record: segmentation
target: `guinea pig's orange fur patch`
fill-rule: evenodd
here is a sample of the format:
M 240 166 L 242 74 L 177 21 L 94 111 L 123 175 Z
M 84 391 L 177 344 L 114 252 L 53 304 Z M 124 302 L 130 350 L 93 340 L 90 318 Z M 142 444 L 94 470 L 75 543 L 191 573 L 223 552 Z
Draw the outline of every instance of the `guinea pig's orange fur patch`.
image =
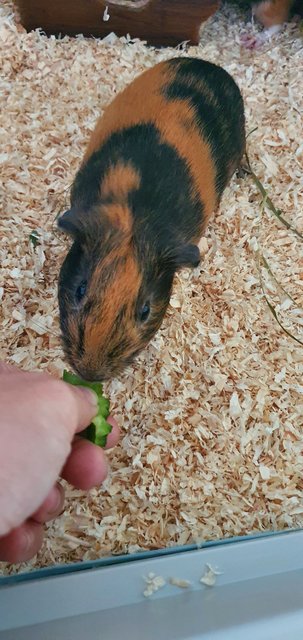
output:
M 193 109 L 183 100 L 175 100 L 166 104 L 167 113 L 167 117 L 158 118 L 156 123 L 158 128 L 161 132 L 163 140 L 177 149 L 178 153 L 186 162 L 194 182 L 195 189 L 198 193 L 200 199 L 204 206 L 204 214 L 203 227 L 198 237 L 193 239 L 193 241 L 198 241 L 207 223 L 208 219 L 213 212 L 217 199 L 215 188 L 215 181 L 216 177 L 209 145 L 202 138 L 195 124 L 195 114 Z M 193 196 L 197 195 L 193 192 Z
M 129 164 L 125 164 L 121 162 L 110 167 L 110 168 L 103 179 L 100 188 L 100 192 L 101 198 L 108 198 L 112 196 L 119 200 L 124 201 L 127 199 L 128 194 L 132 191 L 139 189 L 141 178 L 136 169 Z
M 102 211 L 110 221 L 114 227 L 127 233 L 131 232 L 133 221 L 130 211 L 126 203 L 128 195 L 133 191 L 139 189 L 141 178 L 136 169 L 129 164 L 118 163 L 110 168 L 103 179 L 100 186 L 100 192 L 101 200 L 112 197 L 115 201 L 111 204 L 107 204 Z
M 103 115 L 99 120 L 89 142 L 83 161 L 84 164 L 94 151 L 98 149 L 112 133 L 137 124 L 151 123 L 157 127 L 164 141 L 174 147 L 186 162 L 190 170 L 196 189 L 205 209 L 204 227 L 216 204 L 215 179 L 215 172 L 209 145 L 206 140 L 202 139 L 195 121 L 196 116 L 193 108 L 184 100 L 166 100 L 163 91 L 174 79 L 176 72 L 165 63 L 160 63 L 140 76 L 121 93 L 117 95 L 113 102 L 108 106 Z
M 94 315 L 94 317 L 88 317 L 86 323 L 84 341 L 84 357 L 83 364 L 90 366 L 100 358 L 100 349 L 105 345 L 104 352 L 108 351 L 109 342 L 114 323 L 122 307 L 126 306 L 125 315 L 127 326 L 123 322 L 123 328 L 121 332 L 121 338 L 125 333 L 125 328 L 128 336 L 132 340 L 136 339 L 134 323 L 133 318 L 136 298 L 141 284 L 142 277 L 138 270 L 138 266 L 131 252 L 130 243 L 128 243 L 128 251 L 126 245 L 124 245 L 125 261 L 116 267 L 114 279 L 111 279 L 109 286 L 104 288 L 100 307 Z M 102 269 L 106 266 L 102 262 L 95 271 L 90 287 L 93 291 L 95 287 L 100 287 L 100 279 L 102 279 Z M 113 263 L 117 255 L 121 256 L 122 251 L 118 249 L 107 256 L 106 261 L 110 256 Z M 120 333 L 119 326 L 115 331 L 115 343 Z
M 114 202 L 114 203 L 104 206 L 104 211 L 106 216 L 114 227 L 128 234 L 131 232 L 133 221 L 129 207 L 127 205 Z
M 72 316 L 71 315 L 68 319 L 68 333 L 70 337 L 70 341 L 71 343 L 75 348 L 75 355 L 77 355 L 77 351 L 79 340 L 79 329 L 78 320 L 76 319 Z
M 256 17 L 265 28 L 269 28 L 273 26 L 282 24 L 287 21 L 292 3 L 293 0 L 266 0 L 260 4 L 254 6 L 253 9 L 254 14 Z

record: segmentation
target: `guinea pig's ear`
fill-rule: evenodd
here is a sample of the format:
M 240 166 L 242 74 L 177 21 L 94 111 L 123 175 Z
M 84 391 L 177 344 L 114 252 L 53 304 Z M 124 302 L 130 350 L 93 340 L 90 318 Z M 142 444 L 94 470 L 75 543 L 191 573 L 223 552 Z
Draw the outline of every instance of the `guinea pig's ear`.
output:
M 175 248 L 172 252 L 172 262 L 176 270 L 188 267 L 194 268 L 198 266 L 201 260 L 200 250 L 197 245 L 191 244 L 185 244 Z
M 71 208 L 58 218 L 57 223 L 58 228 L 63 231 L 69 235 L 74 239 L 80 240 L 83 238 L 84 232 L 85 226 L 84 228 L 83 214 L 75 209 Z

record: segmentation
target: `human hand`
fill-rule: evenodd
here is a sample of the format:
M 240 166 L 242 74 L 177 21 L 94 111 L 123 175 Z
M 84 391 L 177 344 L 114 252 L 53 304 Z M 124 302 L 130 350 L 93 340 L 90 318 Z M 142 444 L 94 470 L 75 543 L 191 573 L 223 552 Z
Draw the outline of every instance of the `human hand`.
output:
M 97 412 L 97 401 L 94 393 L 88 389 L 71 386 L 44 373 L 24 372 L 12 366 L 0 363 L 0 560 L 14 563 L 27 560 L 37 553 L 43 541 L 43 523 L 56 517 L 62 512 L 64 501 L 64 490 L 57 481 L 59 475 L 76 487 L 85 490 L 102 483 L 107 474 L 107 462 L 104 450 L 76 435 L 85 429 Z M 113 425 L 113 430 L 108 437 L 107 448 L 114 446 L 119 439 L 119 429 L 113 418 L 109 417 L 108 421 Z

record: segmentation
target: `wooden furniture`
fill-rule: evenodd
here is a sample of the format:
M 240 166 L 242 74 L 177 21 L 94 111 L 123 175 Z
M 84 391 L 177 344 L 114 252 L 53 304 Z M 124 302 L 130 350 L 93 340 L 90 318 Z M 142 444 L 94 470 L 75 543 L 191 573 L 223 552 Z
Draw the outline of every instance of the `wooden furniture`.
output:
M 202 22 L 208 19 L 219 8 L 220 0 L 116 0 L 110 1 L 96 0 L 15 0 L 19 10 L 22 24 L 28 31 L 39 27 L 48 35 L 52 34 L 56 35 L 60 34 L 73 36 L 81 33 L 87 36 L 103 37 L 113 31 L 119 36 L 130 34 L 133 38 L 137 37 L 146 40 L 148 44 L 160 46 L 170 45 L 175 46 L 184 41 L 188 41 L 192 44 L 197 44 L 199 40 L 199 28 Z M 109 13 L 109 19 L 106 18 Z

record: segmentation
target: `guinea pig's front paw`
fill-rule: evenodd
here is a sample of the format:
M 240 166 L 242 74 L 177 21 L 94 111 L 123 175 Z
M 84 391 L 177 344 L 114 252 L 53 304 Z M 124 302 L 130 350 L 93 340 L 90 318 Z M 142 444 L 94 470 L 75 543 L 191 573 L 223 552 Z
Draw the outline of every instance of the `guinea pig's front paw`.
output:
M 254 50 L 259 48 L 262 46 L 263 42 L 262 37 L 261 39 L 262 34 L 250 33 L 245 33 L 240 36 L 240 43 L 242 47 L 248 50 Z
M 260 33 L 248 33 L 240 35 L 240 43 L 245 49 L 252 50 L 260 49 L 265 43 L 271 40 L 273 36 L 277 35 L 282 29 L 283 25 L 274 25 L 264 30 Z

